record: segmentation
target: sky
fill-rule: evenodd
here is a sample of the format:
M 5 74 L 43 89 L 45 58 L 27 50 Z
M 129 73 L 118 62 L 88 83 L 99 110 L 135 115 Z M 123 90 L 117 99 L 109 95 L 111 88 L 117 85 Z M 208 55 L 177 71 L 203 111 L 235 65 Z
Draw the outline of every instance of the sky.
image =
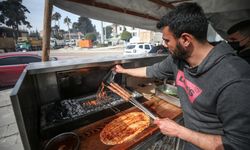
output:
M 45 0 L 23 0 L 23 3 L 22 3 L 30 12 L 31 13 L 26 13 L 27 21 L 29 21 L 32 27 L 31 30 L 36 30 L 40 31 L 43 30 L 43 26 L 44 6 Z M 52 14 L 56 12 L 60 13 L 61 14 L 60 27 L 61 29 L 68 30 L 67 26 L 63 22 L 64 18 L 67 16 L 70 18 L 72 23 L 77 21 L 79 17 L 79 16 L 63 10 L 53 6 L 53 10 Z M 97 20 L 91 19 L 93 25 L 95 25 L 98 32 L 101 32 L 101 21 Z M 110 25 L 112 23 L 108 23 L 104 22 L 103 25 L 104 26 Z M 51 22 L 52 25 L 54 25 L 54 22 Z M 21 27 L 22 30 L 22 28 L 26 29 L 25 27 Z

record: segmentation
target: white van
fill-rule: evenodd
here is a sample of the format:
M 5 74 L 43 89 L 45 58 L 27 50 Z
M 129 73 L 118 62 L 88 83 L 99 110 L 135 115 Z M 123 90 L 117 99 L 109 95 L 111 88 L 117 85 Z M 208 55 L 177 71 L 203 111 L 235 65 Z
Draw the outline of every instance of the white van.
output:
M 153 45 L 149 43 L 134 43 L 132 44 L 128 44 L 124 50 L 124 54 L 145 54 L 149 52 L 153 47 Z

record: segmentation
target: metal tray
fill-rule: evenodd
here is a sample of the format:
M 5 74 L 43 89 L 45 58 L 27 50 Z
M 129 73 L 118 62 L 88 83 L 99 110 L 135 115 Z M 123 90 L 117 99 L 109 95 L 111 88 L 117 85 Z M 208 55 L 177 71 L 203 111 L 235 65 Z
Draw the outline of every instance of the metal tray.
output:
M 176 106 L 181 107 L 179 98 L 174 96 L 169 95 L 168 92 L 169 91 L 175 92 L 177 96 L 177 87 L 174 86 L 169 84 L 162 84 L 164 85 L 157 86 L 155 89 L 155 95 L 160 98 Z M 171 94 L 173 94 L 172 92 Z

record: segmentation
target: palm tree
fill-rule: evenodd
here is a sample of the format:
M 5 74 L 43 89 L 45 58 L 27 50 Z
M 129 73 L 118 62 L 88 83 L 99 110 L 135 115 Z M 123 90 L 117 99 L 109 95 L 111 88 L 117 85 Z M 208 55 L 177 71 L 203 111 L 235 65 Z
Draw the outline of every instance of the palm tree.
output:
M 57 12 L 56 12 L 53 14 L 51 19 L 55 21 L 55 27 L 57 22 L 57 25 L 59 28 L 56 32 L 58 32 L 60 28 L 59 22 L 59 21 L 61 18 L 61 14 Z
M 71 23 L 70 17 L 69 19 L 67 15 L 66 18 L 64 20 L 64 24 L 66 24 L 68 28 L 69 41 L 70 39 L 71 41 L 70 30 L 69 26 Z
M 55 26 L 57 21 L 57 23 L 59 24 L 57 24 L 60 28 L 59 21 L 61 18 L 61 14 L 57 12 L 55 12 L 52 16 L 52 20 L 55 20 Z

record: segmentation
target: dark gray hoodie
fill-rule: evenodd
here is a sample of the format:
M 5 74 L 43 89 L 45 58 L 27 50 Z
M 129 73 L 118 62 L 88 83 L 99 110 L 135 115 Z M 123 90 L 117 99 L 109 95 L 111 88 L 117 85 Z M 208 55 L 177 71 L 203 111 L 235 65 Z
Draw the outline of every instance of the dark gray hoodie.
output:
M 183 112 L 185 126 L 190 129 L 203 133 L 220 135 L 222 136 L 223 144 L 225 149 L 250 149 L 250 65 L 235 54 L 229 45 L 222 41 L 221 43 L 214 47 L 212 50 L 199 66 L 191 69 L 185 61 L 175 60 L 170 56 L 161 62 L 148 67 L 147 68 L 147 77 L 154 78 L 165 78 L 170 75 L 174 74 Z M 195 145 L 188 144 L 184 149 L 196 149 Z

